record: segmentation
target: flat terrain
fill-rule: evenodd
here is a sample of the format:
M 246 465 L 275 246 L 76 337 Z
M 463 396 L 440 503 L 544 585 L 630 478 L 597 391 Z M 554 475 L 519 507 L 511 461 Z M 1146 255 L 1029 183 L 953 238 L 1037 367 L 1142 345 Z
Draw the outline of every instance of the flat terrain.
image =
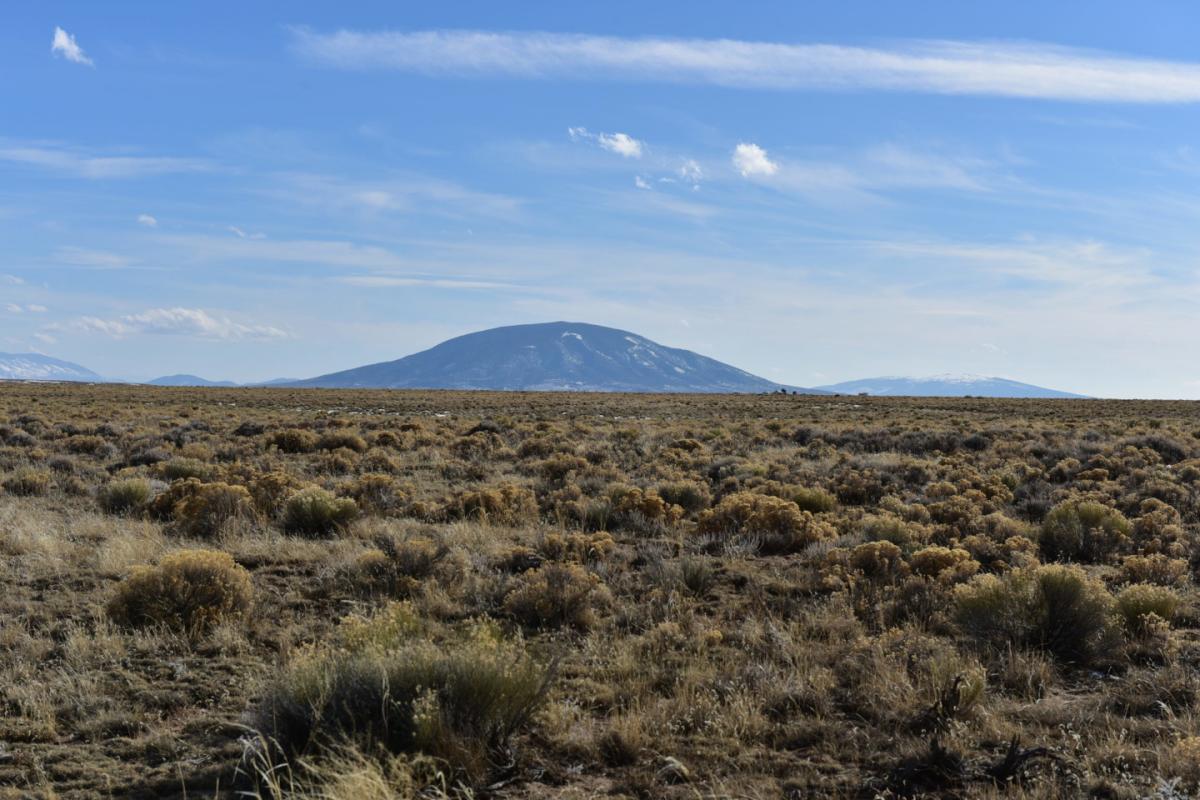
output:
M 0 383 L 0 797 L 415 797 L 1184 797 L 1200 789 L 1200 612 L 1193 580 L 1200 563 L 1200 407 L 1194 403 L 768 396 L 661 396 L 164 388 Z

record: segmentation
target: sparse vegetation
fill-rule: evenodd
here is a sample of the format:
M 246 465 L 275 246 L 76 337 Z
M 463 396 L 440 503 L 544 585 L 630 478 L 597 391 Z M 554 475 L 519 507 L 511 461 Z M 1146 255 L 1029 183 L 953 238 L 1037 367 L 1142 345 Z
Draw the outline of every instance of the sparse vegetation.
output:
M 0 548 L 6 590 L 0 631 L 0 786 L 15 797 L 180 796 L 213 798 L 610 797 L 1184 797 L 1200 788 L 1200 690 L 1196 689 L 1200 459 L 1191 404 L 761 396 L 662 396 L 189 389 L 11 384 L 0 397 Z

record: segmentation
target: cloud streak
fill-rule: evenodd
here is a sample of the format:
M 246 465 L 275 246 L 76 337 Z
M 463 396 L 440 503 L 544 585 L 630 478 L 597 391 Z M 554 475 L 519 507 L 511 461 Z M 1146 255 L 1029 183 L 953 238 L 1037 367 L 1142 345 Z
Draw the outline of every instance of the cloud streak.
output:
M 204 161 L 187 158 L 144 156 L 113 156 L 99 155 L 50 144 L 25 144 L 0 141 L 0 161 L 47 169 L 77 177 L 92 179 L 114 179 L 137 178 L 166 174 L 207 171 L 211 166 Z
M 427 74 L 481 77 L 501 75 L 528 79 L 593 78 L 701 84 L 750 89 L 847 91 L 866 90 L 1009 97 L 1080 102 L 1148 103 L 1200 103 L 1200 63 L 1143 58 L 1038 43 L 916 40 L 871 47 L 819 43 L 793 44 L 717 39 L 629 38 L 537 32 L 497 32 L 454 30 L 408 32 L 342 30 L 326 34 L 298 27 L 292 31 L 294 52 L 315 63 L 340 69 L 387 69 Z
M 82 331 L 120 338 L 135 335 L 169 335 L 221 341 L 270 340 L 287 338 L 288 334 L 279 328 L 263 325 L 248 325 L 226 318 L 213 316 L 204 310 L 177 307 L 152 309 L 138 314 L 125 315 L 116 319 L 103 319 L 95 317 L 83 317 L 73 326 Z

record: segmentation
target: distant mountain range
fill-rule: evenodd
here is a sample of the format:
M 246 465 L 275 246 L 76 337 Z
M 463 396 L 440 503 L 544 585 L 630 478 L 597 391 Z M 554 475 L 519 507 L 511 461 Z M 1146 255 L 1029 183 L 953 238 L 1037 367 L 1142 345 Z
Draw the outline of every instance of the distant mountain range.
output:
M 1001 378 L 972 375 L 953 375 L 946 374 L 918 378 L 893 376 L 864 379 L 817 387 L 824 390 L 840 394 L 864 394 L 876 396 L 931 396 L 954 397 L 973 396 L 1003 398 L 1083 398 L 1083 395 L 1042 387 Z
M 179 374 L 161 377 L 145 382 L 149 385 L 169 387 L 235 387 L 240 384 L 230 381 L 215 381 L 188 374 Z
M 62 381 L 81 382 L 100 382 L 104 380 L 101 376 L 80 365 L 33 353 L 13 354 L 0 352 L 0 380 Z
M 241 385 L 263 387 L 361 388 L 696 393 L 754 393 L 783 391 L 810 394 L 1024 398 L 1080 398 L 1084 396 L 996 377 L 973 375 L 937 375 L 921 378 L 892 376 L 864 379 L 805 389 L 782 385 L 688 350 L 668 347 L 627 331 L 575 321 L 498 327 L 453 338 L 431 348 L 397 360 L 372 364 L 303 380 L 281 379 Z M 79 365 L 36 354 L 0 354 L 0 380 L 28 380 L 102 382 L 107 379 Z M 235 382 L 211 380 L 190 374 L 175 374 L 147 381 L 149 385 L 169 387 L 237 387 Z
M 584 323 L 554 322 L 496 328 L 456 337 L 427 350 L 396 360 L 355 368 L 289 384 L 294 387 L 476 389 L 544 391 L 691 392 L 701 393 L 764 392 L 793 389 L 690 351 L 668 347 L 627 331 Z

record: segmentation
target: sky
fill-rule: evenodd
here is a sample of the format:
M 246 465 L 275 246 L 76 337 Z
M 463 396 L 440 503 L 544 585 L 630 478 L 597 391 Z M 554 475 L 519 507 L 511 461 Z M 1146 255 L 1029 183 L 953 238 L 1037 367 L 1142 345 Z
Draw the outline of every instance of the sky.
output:
M 0 10 L 0 351 L 45 353 L 123 380 L 183 372 L 240 381 L 309 376 L 408 355 L 455 335 L 494 326 L 566 319 L 618 327 L 722 360 L 776 381 L 804 387 L 879 375 L 984 373 L 1097 396 L 1200 398 L 1200 45 L 1200 6 L 1189 2 L 639 2 L 245 3 L 55 2 L 7 2 Z

